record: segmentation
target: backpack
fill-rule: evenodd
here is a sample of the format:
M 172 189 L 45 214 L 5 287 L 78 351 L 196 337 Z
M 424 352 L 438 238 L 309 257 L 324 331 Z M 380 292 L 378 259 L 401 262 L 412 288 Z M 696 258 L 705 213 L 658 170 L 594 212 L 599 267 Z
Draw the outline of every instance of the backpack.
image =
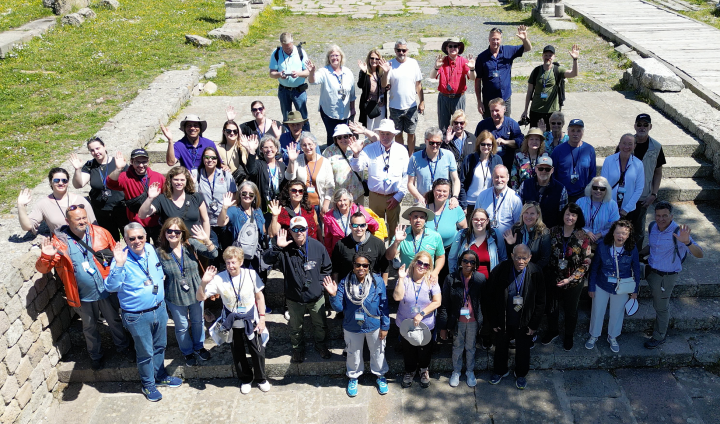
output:
M 233 242 L 233 246 L 239 247 L 243 250 L 245 259 L 251 259 L 257 256 L 259 240 L 259 232 L 254 217 L 254 212 L 246 221 L 243 225 L 238 234 L 237 239 Z
M 680 258 L 681 264 L 686 260 L 687 256 L 687 252 L 682 256 L 681 257 L 679 253 L 678 242 L 677 238 L 673 236 L 674 247 L 674 251 L 675 255 L 676 256 Z M 648 236 L 649 236 L 652 230 L 656 225 L 656 224 L 655 220 L 648 225 Z M 675 235 L 679 234 L 680 226 L 676 227 L 673 233 Z M 673 263 L 674 261 L 676 259 L 673 259 Z
M 565 94 L 565 77 L 559 72 L 559 68 L 560 64 L 557 62 L 553 62 L 553 71 L 555 82 L 558 88 L 558 93 L 559 107 L 561 112 L 566 97 Z M 542 64 L 533 70 L 529 78 L 529 81 L 534 83 L 537 79 L 539 73 L 542 67 Z
M 301 62 L 304 62 L 304 52 L 302 48 L 303 41 L 296 46 L 299 53 Z M 274 57 L 276 62 L 279 62 L 279 53 L 282 48 L 281 46 L 278 46 L 274 52 Z

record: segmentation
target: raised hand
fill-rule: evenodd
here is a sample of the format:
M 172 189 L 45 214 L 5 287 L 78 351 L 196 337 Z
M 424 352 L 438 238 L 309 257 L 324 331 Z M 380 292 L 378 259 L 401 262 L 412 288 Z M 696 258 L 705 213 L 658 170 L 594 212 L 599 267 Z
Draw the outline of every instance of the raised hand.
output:
M 392 68 L 390 63 L 383 58 L 381 57 L 379 64 L 380 67 L 386 72 L 390 72 L 391 68 Z
M 679 231 L 677 234 L 673 233 L 673 235 L 678 241 L 683 243 L 684 244 L 688 244 L 690 241 L 690 235 L 691 231 L 689 226 L 687 225 L 680 225 L 679 227 Z
M 366 73 L 367 73 L 367 65 L 364 61 L 360 60 L 358 60 L 358 66 L 360 69 L 362 71 Z
M 336 296 L 338 287 L 336 283 L 334 282 L 330 276 L 326 276 L 323 281 L 323 285 L 325 289 L 330 296 Z
M 127 253 L 124 249 L 122 245 L 118 242 L 113 249 L 113 254 L 115 262 L 117 267 L 122 267 L 126 261 L 127 259 Z
M 438 55 L 436 58 L 435 64 L 435 68 L 436 70 L 441 67 L 442 67 L 443 63 L 444 57 L 443 55 Z
M 230 192 L 226 192 L 223 197 L 222 206 L 223 209 L 226 209 L 232 206 L 236 205 L 236 201 L 234 199 L 234 194 Z
M 205 274 L 204 272 L 201 282 L 205 284 L 211 282 L 217 273 L 217 268 L 211 265 L 206 268 Z
M 289 144 L 287 148 L 288 158 L 290 162 L 293 162 L 297 160 L 299 153 L 298 149 L 297 148 L 297 143 L 293 142 Z
M 150 184 L 147 195 L 149 199 L 153 199 L 159 196 L 161 192 L 161 190 L 160 183 L 156 182 Z
M 353 133 L 358 134 L 363 134 L 366 132 L 366 128 L 362 125 L 362 123 L 351 121 L 349 121 L 348 126 Z
M 398 270 L 398 281 L 404 280 L 406 278 L 407 274 L 407 272 L 405 264 L 402 264 L 400 268 Z
M 168 141 L 168 142 L 172 142 L 172 135 L 169 129 L 161 122 L 160 123 L 160 127 L 162 132 L 164 136 Z
M 448 143 L 452 142 L 454 134 L 453 127 L 452 123 L 451 125 L 449 125 L 446 131 L 446 142 Z
M 288 231 L 282 228 L 281 228 L 278 233 L 277 238 L 277 245 L 282 248 L 286 247 L 291 243 L 288 239 Z
M 201 225 L 193 225 L 192 229 L 191 230 L 193 238 L 197 239 L 205 244 L 209 244 L 211 241 L 209 235 L 206 233 Z
M 271 130 L 273 134 L 276 138 L 279 138 L 281 135 L 281 129 L 279 125 L 278 127 L 278 122 L 274 120 L 272 120 L 271 123 Z
M 575 44 L 574 44 L 571 51 L 570 52 L 570 56 L 575 60 L 579 59 L 580 49 L 579 45 Z
M 45 237 L 42 242 L 41 245 L 41 249 L 42 253 L 48 256 L 54 257 L 57 253 L 57 249 L 52 243 L 52 238 L 50 237 Z
M 277 200 L 272 200 L 268 203 L 268 207 L 273 216 L 277 216 L 281 213 L 282 207 L 280 206 L 280 202 Z
M 250 154 L 255 154 L 258 148 L 259 144 L 259 140 L 257 135 L 256 134 L 252 134 L 248 139 L 248 144 L 246 147 Z M 274 120 L 273 123 L 274 125 Z
M 80 169 L 82 166 L 82 162 L 79 157 L 76 153 L 71 153 L 69 156 L 69 160 L 72 166 L 76 169 Z
M 234 120 L 236 116 L 236 113 L 234 108 L 232 105 L 228 105 L 226 108 L 226 114 L 227 120 Z
M 539 128 L 542 132 L 546 132 L 547 128 L 545 124 L 545 123 L 544 119 L 539 119 L 537 124 L 538 130 Z
M 350 142 L 349 145 L 350 150 L 354 153 L 352 154 L 357 157 L 357 156 L 363 149 L 363 142 L 360 140 L 353 137 Z
M 32 198 L 31 193 L 29 189 L 24 189 L 22 190 L 21 190 L 17 200 L 18 207 L 26 207 L 31 202 Z
M 508 244 L 512 245 L 516 243 L 517 237 L 512 231 L 510 228 L 503 233 L 503 236 L 505 240 Z
M 126 167 L 127 163 L 122 153 L 123 152 L 118 151 L 115 156 L 115 160 L 116 166 L 119 169 L 123 169 Z
M 316 68 L 315 64 L 309 59 L 306 62 L 306 66 L 307 70 L 311 73 L 315 72 Z
M 521 25 L 517 28 L 517 32 L 516 37 L 520 39 L 521 40 L 526 40 L 527 38 L 527 28 L 525 25 Z
M 399 242 L 401 242 L 406 239 L 407 235 L 406 230 L 407 226 L 401 224 L 396 227 L 395 236 L 395 240 Z
M 471 71 L 475 69 L 475 64 L 473 63 L 474 57 L 472 54 L 468 54 L 467 59 L 468 63 L 468 67 L 469 67 Z

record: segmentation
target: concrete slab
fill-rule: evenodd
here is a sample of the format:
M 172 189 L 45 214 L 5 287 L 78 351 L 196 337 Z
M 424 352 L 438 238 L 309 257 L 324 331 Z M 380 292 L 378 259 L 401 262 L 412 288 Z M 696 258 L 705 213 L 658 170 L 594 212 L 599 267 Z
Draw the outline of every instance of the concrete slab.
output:
M 632 417 L 631 409 L 624 400 L 613 398 L 602 398 L 600 399 L 593 399 L 571 400 L 570 403 L 571 409 L 575 422 L 587 424 L 634 424 L 637 422 Z
M 564 386 L 567 396 L 572 397 L 607 398 L 605 397 L 616 398 L 621 395 L 620 388 L 613 376 L 605 371 L 597 370 L 572 370 L 563 372 Z

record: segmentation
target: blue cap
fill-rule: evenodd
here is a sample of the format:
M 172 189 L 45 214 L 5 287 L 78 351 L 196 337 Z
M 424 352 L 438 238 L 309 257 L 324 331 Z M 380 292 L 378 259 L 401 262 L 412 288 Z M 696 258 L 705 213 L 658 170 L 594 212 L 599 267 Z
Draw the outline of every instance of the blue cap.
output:
M 569 122 L 568 127 L 574 126 L 578 126 L 584 128 L 584 122 L 580 119 L 574 119 Z

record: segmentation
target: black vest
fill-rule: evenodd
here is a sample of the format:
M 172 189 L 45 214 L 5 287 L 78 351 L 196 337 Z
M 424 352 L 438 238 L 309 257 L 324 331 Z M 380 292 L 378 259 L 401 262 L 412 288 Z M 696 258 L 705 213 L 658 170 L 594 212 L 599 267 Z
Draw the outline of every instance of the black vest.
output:
M 539 187 L 535 178 L 524 180 L 522 191 L 518 192 L 524 204 L 533 201 L 539 202 L 542 214 L 543 221 L 548 229 L 561 224 L 561 218 L 559 208 L 563 187 L 561 183 L 551 178 L 548 186 L 544 191 L 541 200 L 540 197 Z

